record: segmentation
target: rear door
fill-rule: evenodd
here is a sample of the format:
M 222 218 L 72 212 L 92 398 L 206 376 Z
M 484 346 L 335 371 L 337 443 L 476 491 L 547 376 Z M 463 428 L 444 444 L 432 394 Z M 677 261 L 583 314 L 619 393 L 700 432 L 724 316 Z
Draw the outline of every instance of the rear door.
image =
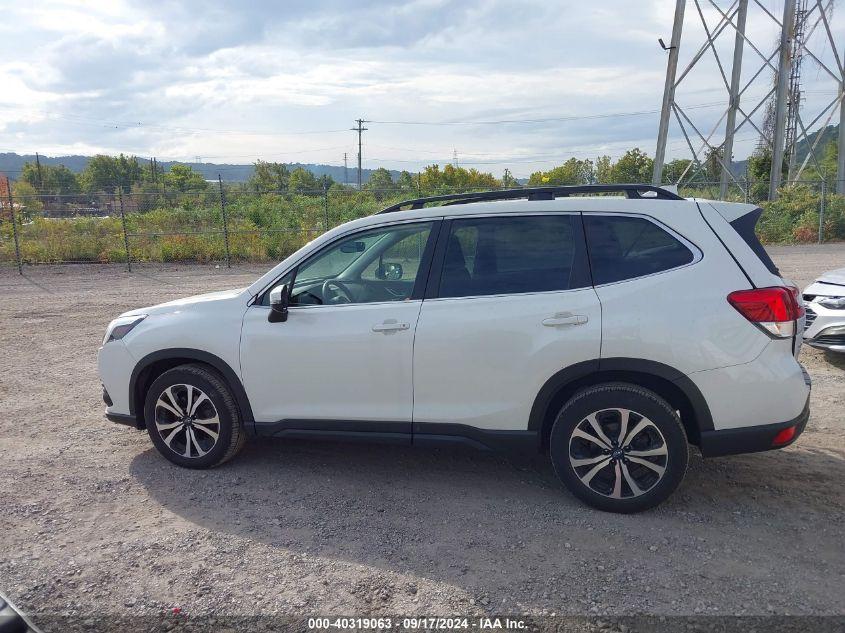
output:
M 543 384 L 556 372 L 575 363 L 600 358 L 601 308 L 590 280 L 581 220 L 578 212 L 459 217 L 443 223 L 425 298 L 421 309 L 414 345 L 414 432 L 445 433 L 445 425 L 464 425 L 493 430 L 526 430 L 532 404 Z

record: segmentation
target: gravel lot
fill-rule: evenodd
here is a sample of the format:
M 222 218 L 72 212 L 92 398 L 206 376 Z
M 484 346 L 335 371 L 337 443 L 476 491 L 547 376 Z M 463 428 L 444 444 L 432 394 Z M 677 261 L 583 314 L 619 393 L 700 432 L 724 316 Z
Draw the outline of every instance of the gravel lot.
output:
M 66 266 L 0 270 L 0 588 L 47 630 L 61 630 L 50 617 L 63 613 L 96 630 L 101 615 L 152 616 L 181 609 L 181 615 L 294 614 L 460 614 L 503 613 L 719 615 L 845 614 L 845 494 L 845 360 L 806 347 L 801 356 L 814 381 L 809 428 L 795 446 L 770 453 L 704 460 L 693 450 L 686 480 L 672 498 L 656 510 L 633 516 L 610 515 L 586 508 L 561 488 L 546 465 L 520 470 L 502 459 L 466 450 L 438 450 L 273 440 L 252 441 L 235 461 L 213 471 L 180 470 L 157 455 L 146 434 L 104 420 L 95 357 L 107 322 L 120 311 L 201 292 L 245 285 L 265 269 L 259 266 L 224 269 L 195 266 L 146 267 L 129 274 L 113 266 Z M 786 275 L 803 286 L 824 270 L 845 266 L 845 244 L 816 247 L 777 247 L 769 250 Z

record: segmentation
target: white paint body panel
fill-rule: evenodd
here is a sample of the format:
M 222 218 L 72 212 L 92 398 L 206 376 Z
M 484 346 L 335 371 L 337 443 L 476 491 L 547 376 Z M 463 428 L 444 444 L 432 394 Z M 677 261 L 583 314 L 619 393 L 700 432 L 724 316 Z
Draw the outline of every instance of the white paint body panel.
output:
M 805 383 L 801 367 L 791 354 L 792 340 L 772 340 L 754 360 L 744 364 L 693 373 L 689 377 L 701 391 L 710 408 L 716 430 L 779 423 L 797 418 L 803 409 L 811 388 Z
M 241 358 L 244 386 L 256 420 L 271 422 L 282 420 L 310 420 L 411 421 L 413 400 L 412 383 L 412 365 L 414 330 L 421 305 L 421 301 L 291 307 L 285 323 L 270 323 L 267 319 L 269 308 L 251 306 L 244 319 Z M 407 324 L 408 329 L 378 332 L 372 329 L 386 321 Z
M 458 423 L 485 429 L 526 429 L 530 411 L 534 398 L 548 378 L 564 367 L 583 361 L 596 359 L 599 355 L 601 331 L 601 310 L 594 289 L 589 288 L 560 292 L 425 300 L 421 311 L 414 352 L 414 422 Z M 542 321 L 559 313 L 586 316 L 586 323 L 552 327 L 543 325 Z
M 120 341 L 112 341 L 102 346 L 98 355 L 99 374 L 113 401 L 113 406 L 108 409 L 109 413 L 128 414 L 129 382 L 135 364 L 151 353 L 170 348 L 188 348 L 207 352 L 218 357 L 230 366 L 236 374 L 240 376 L 239 350 L 241 326 L 249 297 L 243 288 L 195 296 L 128 312 L 121 315 L 148 314 L 146 318 Z

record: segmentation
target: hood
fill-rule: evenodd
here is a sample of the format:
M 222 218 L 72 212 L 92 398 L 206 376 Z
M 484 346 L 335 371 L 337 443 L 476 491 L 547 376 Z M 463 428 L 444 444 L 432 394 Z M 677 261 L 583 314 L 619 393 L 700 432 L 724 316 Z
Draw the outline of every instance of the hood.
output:
M 845 285 L 845 268 L 838 269 L 827 272 L 820 276 L 816 281 L 823 283 L 832 284 Z
M 145 314 L 150 315 L 162 314 L 179 311 L 194 306 L 211 302 L 223 301 L 235 299 L 244 293 L 247 288 L 240 288 L 236 289 L 219 291 L 201 294 L 175 300 L 147 307 L 131 310 L 120 315 L 121 317 Z

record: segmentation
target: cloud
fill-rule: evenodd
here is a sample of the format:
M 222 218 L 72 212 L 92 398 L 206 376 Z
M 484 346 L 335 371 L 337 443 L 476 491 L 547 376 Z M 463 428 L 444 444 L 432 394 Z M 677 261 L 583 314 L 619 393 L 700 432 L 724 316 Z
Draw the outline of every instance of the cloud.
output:
M 453 152 L 499 173 L 508 164 L 519 176 L 579 152 L 585 156 L 620 152 L 634 144 L 652 152 L 657 118 L 654 113 L 605 118 L 474 125 L 423 126 L 376 122 L 464 122 L 509 119 L 550 119 L 659 109 L 666 58 L 655 39 L 669 37 L 674 1 L 549 2 L 530 0 L 378 0 L 351 3 L 338 0 L 258 0 L 237 5 L 223 0 L 186 0 L 180 3 L 116 0 L 79 4 L 70 0 L 47 0 L 31 5 L 12 5 L 0 30 L 0 51 L 7 62 L 0 70 L 5 92 L 0 97 L 0 145 L 27 151 L 107 151 L 185 159 L 200 155 L 238 163 L 257 158 L 341 163 L 344 150 L 353 157 L 356 150 L 351 124 L 358 116 L 373 120 L 365 136 L 364 163 L 416 169 L 432 160 L 450 160 Z M 718 68 L 709 60 L 679 90 L 678 101 L 691 106 L 725 99 Z M 691 55 L 704 38 L 694 12 L 687 16 L 684 53 Z M 720 113 L 718 108 L 693 110 L 703 130 L 714 126 Z M 756 16 L 749 21 L 759 41 L 768 42 L 765 21 Z M 806 108 L 831 98 L 808 89 Z M 728 59 L 733 38 L 724 36 L 717 42 L 724 59 Z M 673 129 L 671 152 L 685 152 L 679 130 Z M 845 37 L 842 15 L 833 15 L 838 36 Z M 829 89 L 821 77 L 819 92 Z

